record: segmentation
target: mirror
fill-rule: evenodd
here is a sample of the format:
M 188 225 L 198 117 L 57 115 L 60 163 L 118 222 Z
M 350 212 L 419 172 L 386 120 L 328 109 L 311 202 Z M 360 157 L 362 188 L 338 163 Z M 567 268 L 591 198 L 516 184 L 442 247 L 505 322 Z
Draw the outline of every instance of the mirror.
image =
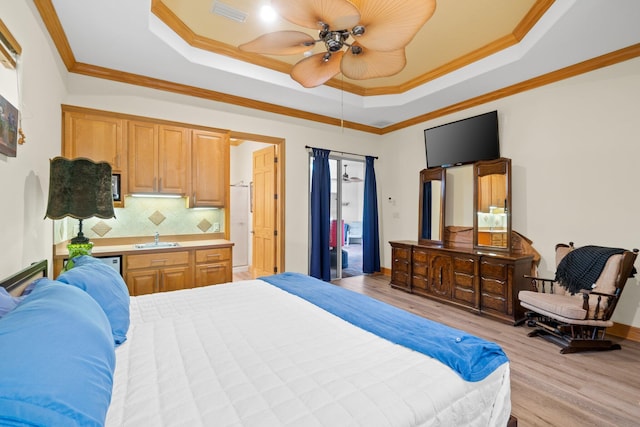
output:
M 419 223 L 418 240 L 420 245 L 442 245 L 444 233 L 445 201 L 445 192 L 446 174 L 444 168 L 438 167 L 439 168 L 425 169 L 420 172 Z
M 474 223 L 474 247 L 478 249 L 492 249 L 509 251 L 511 247 L 511 159 L 501 158 L 496 160 L 475 162 L 474 167 L 474 204 L 475 208 Z

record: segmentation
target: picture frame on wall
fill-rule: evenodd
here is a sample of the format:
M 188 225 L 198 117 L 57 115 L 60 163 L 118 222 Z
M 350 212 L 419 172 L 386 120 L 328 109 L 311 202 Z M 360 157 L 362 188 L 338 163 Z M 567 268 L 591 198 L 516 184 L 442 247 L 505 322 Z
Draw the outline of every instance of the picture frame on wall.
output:
M 19 113 L 18 109 L 14 106 L 2 96 L 0 94 L 0 154 L 3 154 L 9 157 L 16 157 L 17 151 L 18 129 Z

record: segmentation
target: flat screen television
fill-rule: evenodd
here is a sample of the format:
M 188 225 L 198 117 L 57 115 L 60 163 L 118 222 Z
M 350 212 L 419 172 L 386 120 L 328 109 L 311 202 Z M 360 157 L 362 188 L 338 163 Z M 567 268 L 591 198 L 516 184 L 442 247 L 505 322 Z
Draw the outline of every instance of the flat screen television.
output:
M 426 158 L 427 162 L 427 169 L 440 166 L 447 167 L 471 163 L 481 160 L 492 160 L 500 157 L 499 146 L 498 123 L 497 110 L 424 130 Z

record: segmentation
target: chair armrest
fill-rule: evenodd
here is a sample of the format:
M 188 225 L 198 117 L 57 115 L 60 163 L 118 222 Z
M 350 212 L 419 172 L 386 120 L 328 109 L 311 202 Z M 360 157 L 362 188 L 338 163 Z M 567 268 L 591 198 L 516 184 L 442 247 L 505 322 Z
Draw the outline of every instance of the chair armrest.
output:
M 538 287 L 537 283 L 538 281 L 542 282 L 542 292 L 545 293 L 546 291 L 545 286 L 546 282 L 550 284 L 550 288 L 549 292 L 554 294 L 554 291 L 553 286 L 555 282 L 555 279 L 545 278 L 535 276 L 527 275 L 523 275 L 524 278 L 532 280 L 531 281 L 531 289 L 537 292 L 538 291 Z
M 585 311 L 585 320 L 589 320 L 590 298 L 591 295 L 594 295 L 598 296 L 595 309 L 592 320 L 608 320 L 612 313 L 610 307 L 611 301 L 618 297 L 613 294 L 604 293 L 586 289 L 583 289 L 579 291 L 583 297 L 583 308 Z M 602 297 L 606 297 L 608 301 L 607 304 L 608 304 L 606 308 L 601 308 Z

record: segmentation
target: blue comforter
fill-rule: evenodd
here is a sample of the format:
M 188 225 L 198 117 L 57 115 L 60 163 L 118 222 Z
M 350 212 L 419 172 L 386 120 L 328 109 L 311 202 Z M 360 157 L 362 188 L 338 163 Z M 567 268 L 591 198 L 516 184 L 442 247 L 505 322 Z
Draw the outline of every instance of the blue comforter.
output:
M 283 273 L 278 275 L 262 277 L 260 279 L 290 293 L 300 297 L 345 320 L 363 329 L 395 343 L 437 359 L 459 374 L 465 381 L 479 381 L 486 377 L 498 367 L 509 360 L 500 346 L 467 333 L 421 317 L 369 297 L 319 280 L 299 273 Z

